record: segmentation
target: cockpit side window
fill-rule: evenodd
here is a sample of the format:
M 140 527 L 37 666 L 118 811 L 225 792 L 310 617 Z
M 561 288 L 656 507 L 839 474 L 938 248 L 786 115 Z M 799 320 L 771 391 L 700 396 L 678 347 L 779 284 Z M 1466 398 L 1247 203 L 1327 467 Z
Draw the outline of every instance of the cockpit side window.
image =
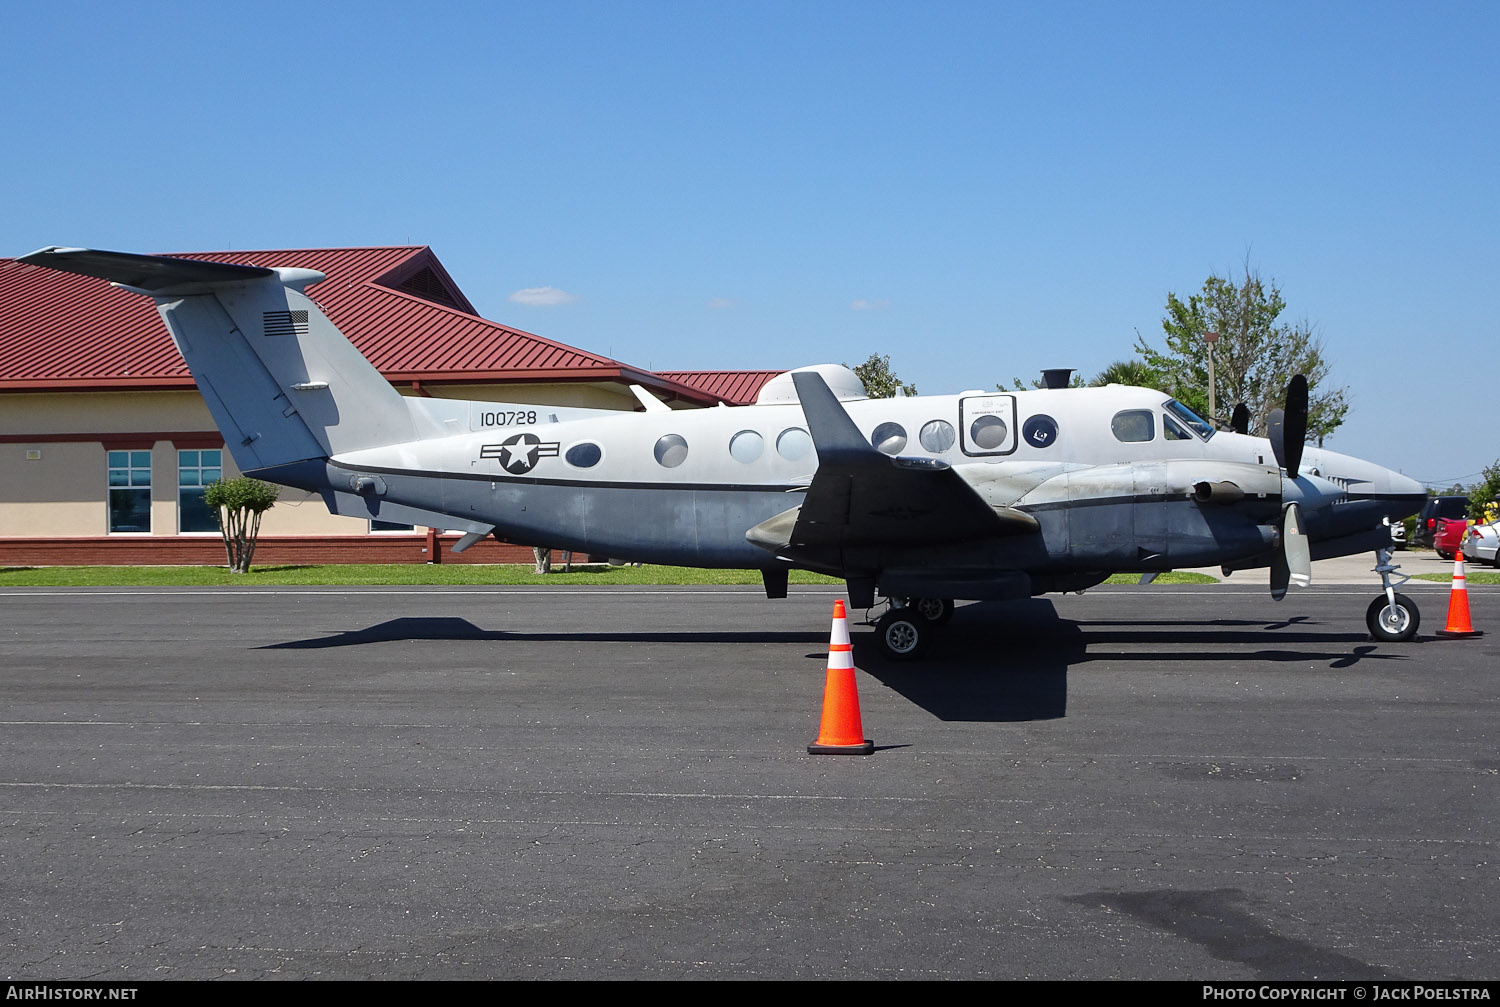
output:
M 1164 406 L 1168 413 L 1172 414 L 1204 440 L 1210 439 L 1215 432 L 1212 424 L 1176 400 L 1168 400 Z
M 1116 439 L 1122 442 L 1132 443 L 1153 441 L 1155 434 L 1155 426 L 1154 413 L 1150 410 L 1136 409 L 1134 410 L 1124 410 L 1116 414 L 1111 421 L 1111 429 Z
M 1174 441 L 1188 441 L 1193 440 L 1192 436 L 1170 416 L 1163 416 L 1163 432 L 1165 440 Z

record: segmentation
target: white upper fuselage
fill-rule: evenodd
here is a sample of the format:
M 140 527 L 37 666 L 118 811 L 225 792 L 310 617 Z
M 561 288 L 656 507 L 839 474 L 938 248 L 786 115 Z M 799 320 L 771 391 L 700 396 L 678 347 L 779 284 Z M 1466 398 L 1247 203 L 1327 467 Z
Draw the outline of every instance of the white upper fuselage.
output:
M 429 399 L 407 401 L 430 420 L 422 440 L 335 456 L 335 461 L 350 468 L 401 469 L 474 478 L 670 489 L 700 486 L 801 488 L 810 483 L 818 462 L 801 408 L 797 403 L 631 413 L 530 405 Z M 1096 467 L 1137 467 L 1159 462 L 1186 479 L 1212 478 L 1212 461 L 1254 466 L 1273 479 L 1278 471 L 1268 440 L 1219 430 L 1206 439 L 1169 412 L 1169 397 L 1159 391 L 1125 386 L 846 400 L 842 406 L 867 439 L 889 455 L 936 459 L 956 469 L 991 506 L 1025 506 L 1028 495 L 1060 474 Z M 1304 454 L 1303 472 L 1331 480 L 1355 494 L 1417 494 L 1422 488 L 1415 482 L 1372 463 L 1310 446 Z

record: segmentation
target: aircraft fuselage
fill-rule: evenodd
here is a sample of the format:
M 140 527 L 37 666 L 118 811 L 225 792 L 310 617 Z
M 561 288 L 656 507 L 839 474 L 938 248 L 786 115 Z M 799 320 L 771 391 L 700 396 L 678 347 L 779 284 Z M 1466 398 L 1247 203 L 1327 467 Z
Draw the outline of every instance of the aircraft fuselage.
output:
M 1308 447 L 1299 479 L 1284 482 L 1267 439 L 1219 431 L 1206 438 L 1169 410 L 1167 395 L 1142 388 L 1109 387 L 844 401 L 842 406 L 866 440 L 892 457 L 946 464 L 991 507 L 1016 509 L 1036 518 L 1038 532 L 944 542 L 941 531 L 923 533 L 915 543 L 850 541 L 788 557 L 792 564 L 841 574 L 917 564 L 1028 570 L 1035 574 L 1127 570 L 1149 571 L 1205 565 L 1253 566 L 1267 563 L 1277 516 L 1285 500 L 1301 502 L 1316 557 L 1375 549 L 1385 520 L 1416 511 L 1426 493 L 1413 481 L 1373 463 Z M 258 474 L 315 488 L 354 486 L 361 477 L 379 477 L 381 496 L 393 502 L 492 525 L 505 538 L 632 560 L 712 567 L 766 568 L 777 556 L 746 539 L 745 531 L 799 505 L 819 463 L 802 406 L 795 403 L 633 413 L 422 399 L 436 430 L 465 426 L 467 431 L 337 455 L 320 471 L 268 471 Z

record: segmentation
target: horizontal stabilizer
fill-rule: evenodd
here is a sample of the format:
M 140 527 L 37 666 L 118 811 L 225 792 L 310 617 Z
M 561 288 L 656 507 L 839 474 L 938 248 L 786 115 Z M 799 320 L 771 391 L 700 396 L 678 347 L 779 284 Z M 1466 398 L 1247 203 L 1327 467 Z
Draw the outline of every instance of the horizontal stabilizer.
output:
M 102 279 L 146 291 L 153 291 L 194 283 L 214 283 L 253 280 L 273 275 L 273 270 L 263 267 L 91 249 L 51 246 L 20 257 L 19 262 Z
M 494 531 L 494 525 L 462 519 L 449 515 L 391 503 L 377 497 L 369 497 L 338 491 L 325 491 L 322 496 L 329 510 L 336 514 L 399 524 L 409 524 L 415 527 L 428 527 L 451 531 L 458 531 L 483 537 Z

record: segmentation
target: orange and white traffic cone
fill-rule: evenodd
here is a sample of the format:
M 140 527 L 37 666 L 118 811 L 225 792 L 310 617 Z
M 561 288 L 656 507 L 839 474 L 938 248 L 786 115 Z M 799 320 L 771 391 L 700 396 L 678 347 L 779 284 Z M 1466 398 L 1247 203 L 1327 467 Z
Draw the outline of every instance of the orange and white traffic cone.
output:
M 821 725 L 817 740 L 806 747 L 809 754 L 836 754 L 867 755 L 873 753 L 873 742 L 864 738 L 845 606 L 841 599 L 834 604 Z
M 1455 550 L 1455 566 L 1450 597 L 1450 601 L 1445 628 L 1437 632 L 1438 636 L 1448 638 L 1468 638 L 1482 636 L 1482 631 L 1473 630 L 1470 618 L 1470 612 L 1465 581 L 1463 553 L 1461 547 Z

